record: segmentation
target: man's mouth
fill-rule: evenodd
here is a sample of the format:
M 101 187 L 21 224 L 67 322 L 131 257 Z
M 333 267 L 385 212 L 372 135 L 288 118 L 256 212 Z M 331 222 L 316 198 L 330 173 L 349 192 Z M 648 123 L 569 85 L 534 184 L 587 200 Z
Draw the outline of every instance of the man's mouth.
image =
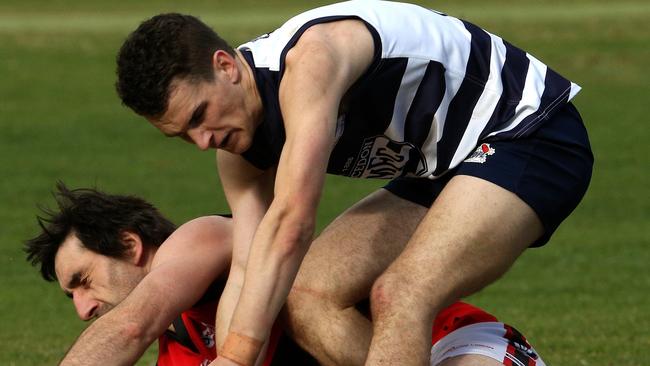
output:
M 226 133 L 217 147 L 218 148 L 223 149 L 227 146 L 230 139 L 231 133 Z

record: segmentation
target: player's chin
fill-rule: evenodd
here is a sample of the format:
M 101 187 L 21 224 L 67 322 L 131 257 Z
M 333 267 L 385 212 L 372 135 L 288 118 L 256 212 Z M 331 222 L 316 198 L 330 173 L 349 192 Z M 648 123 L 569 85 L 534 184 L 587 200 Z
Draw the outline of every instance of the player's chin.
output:
M 231 140 L 228 147 L 229 147 L 228 151 L 234 154 L 241 154 L 247 151 L 251 147 L 252 143 L 252 139 L 249 138 L 242 133 L 232 133 Z

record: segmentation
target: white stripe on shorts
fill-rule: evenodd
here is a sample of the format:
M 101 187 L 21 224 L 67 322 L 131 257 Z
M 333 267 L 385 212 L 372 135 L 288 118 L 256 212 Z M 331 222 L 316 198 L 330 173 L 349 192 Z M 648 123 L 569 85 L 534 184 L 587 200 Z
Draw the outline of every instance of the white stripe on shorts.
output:
M 508 339 L 505 338 L 506 330 L 503 323 L 499 322 L 482 322 L 462 327 L 452 332 L 438 341 L 432 346 L 431 351 L 430 365 L 434 366 L 449 358 L 462 355 L 474 354 L 486 356 L 502 363 L 507 356 L 516 366 L 521 363 L 507 354 L 507 349 L 510 344 Z M 546 366 L 540 356 L 536 361 L 536 366 Z M 532 348 L 530 349 L 536 354 L 538 353 Z

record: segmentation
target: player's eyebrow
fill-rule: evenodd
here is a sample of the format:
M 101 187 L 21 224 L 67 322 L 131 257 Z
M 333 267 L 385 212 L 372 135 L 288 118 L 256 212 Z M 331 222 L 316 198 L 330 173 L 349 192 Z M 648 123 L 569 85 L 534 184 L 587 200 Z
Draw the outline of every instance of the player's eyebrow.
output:
M 81 273 L 79 272 L 75 272 L 67 283 L 66 288 L 73 289 L 81 285 Z M 74 297 L 73 296 L 71 292 L 67 290 L 64 289 L 63 291 L 66 296 L 70 298 Z
M 186 125 L 186 130 L 190 128 L 195 127 L 202 122 L 204 113 L 206 108 L 207 108 L 208 102 L 204 101 L 198 105 L 195 109 L 190 119 Z
M 182 129 L 176 132 L 165 134 L 168 137 L 177 137 L 186 134 L 187 130 L 191 129 L 191 128 L 195 127 L 202 122 L 204 113 L 207 107 L 208 103 L 207 101 L 204 101 L 198 105 L 194 110 L 188 121 L 184 125 Z
M 75 272 L 72 276 L 70 280 L 68 281 L 67 288 L 68 288 L 72 289 L 77 287 L 80 286 L 81 282 L 81 273 L 79 272 Z

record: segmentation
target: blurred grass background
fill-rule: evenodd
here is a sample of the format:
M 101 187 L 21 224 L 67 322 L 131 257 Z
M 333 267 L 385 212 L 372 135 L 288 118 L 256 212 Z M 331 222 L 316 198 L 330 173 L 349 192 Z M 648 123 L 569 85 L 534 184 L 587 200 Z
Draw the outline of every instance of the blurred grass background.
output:
M 38 203 L 51 207 L 54 182 L 62 180 L 72 187 L 92 186 L 112 192 L 142 195 L 179 223 L 196 216 L 228 210 L 214 168 L 214 152 L 202 152 L 179 140 L 167 139 L 141 119 L 120 105 L 114 91 L 114 57 L 123 39 L 141 20 L 161 12 L 178 11 L 199 16 L 235 45 L 273 29 L 295 13 L 327 2 L 321 1 L 176 1 L 27 1 L 4 0 L 0 4 L 0 273 L 0 365 L 54 365 L 84 327 L 57 285 L 45 283 L 25 261 L 21 242 L 37 233 L 35 219 Z M 650 132 L 647 115 L 650 90 L 650 3 L 644 0 L 617 2 L 601 0 L 551 1 L 471 0 L 467 1 L 421 1 L 417 3 L 472 21 L 525 49 L 584 88 L 575 100 L 589 129 L 596 160 L 594 175 L 587 197 L 545 248 L 527 251 L 505 278 L 469 299 L 522 330 L 550 365 L 650 365 L 650 270 L 650 209 L 648 147 Z M 329 178 L 319 217 L 320 228 L 357 199 L 380 186 L 382 182 Z M 153 364 L 154 352 L 149 352 L 139 364 Z

